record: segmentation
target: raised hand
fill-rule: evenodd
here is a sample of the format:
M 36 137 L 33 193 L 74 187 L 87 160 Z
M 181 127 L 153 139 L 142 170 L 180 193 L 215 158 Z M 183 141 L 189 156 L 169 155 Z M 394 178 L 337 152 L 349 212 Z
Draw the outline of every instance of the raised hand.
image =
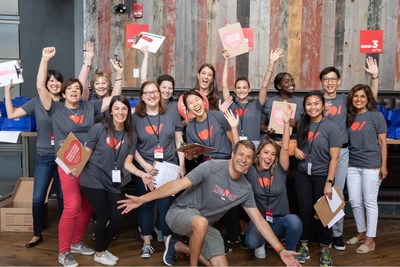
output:
M 290 123 L 291 116 L 293 112 L 293 110 L 291 106 L 291 104 L 290 106 L 288 103 L 287 108 L 283 114 L 282 117 L 283 122 L 286 123 Z
M 144 56 L 148 56 L 149 52 L 148 51 L 148 46 L 143 46 L 140 50 L 143 55 Z
M 222 55 L 225 60 L 225 61 L 229 60 L 230 56 L 229 52 L 225 49 L 222 50 Z
M 114 68 L 117 72 L 122 72 L 123 70 L 123 64 L 120 58 L 118 57 L 113 58 L 115 59 L 110 59 L 110 61 Z
M 84 60 L 88 60 L 91 63 L 94 57 L 94 43 L 91 41 L 87 41 L 83 46 L 84 56 Z
M 366 58 L 367 69 L 365 66 L 364 69 L 364 70 L 370 74 L 372 75 L 370 76 L 375 76 L 375 77 L 379 74 L 379 70 L 376 59 L 370 56 Z
M 233 102 L 233 98 L 231 95 L 229 98 L 222 103 L 221 104 L 221 100 L 219 100 L 219 110 L 223 113 L 225 113 L 229 108 L 229 107 Z
M 13 79 L 11 79 L 9 83 L 9 85 L 8 83 L 5 87 L 5 90 L 11 91 L 12 88 L 14 88 Z
M 234 128 L 238 126 L 239 124 L 239 116 L 237 115 L 235 116 L 232 111 L 233 110 L 228 109 L 224 114 L 224 116 L 227 120 L 229 124 L 232 127 L 230 128 Z
M 284 50 L 281 48 L 277 48 L 275 51 L 271 50 L 269 59 L 272 64 L 274 63 L 280 58 L 284 56 L 283 54 Z
M 56 48 L 54 47 L 45 47 L 44 49 L 43 47 L 42 53 L 42 57 L 48 60 L 49 60 L 55 56 L 56 52 Z

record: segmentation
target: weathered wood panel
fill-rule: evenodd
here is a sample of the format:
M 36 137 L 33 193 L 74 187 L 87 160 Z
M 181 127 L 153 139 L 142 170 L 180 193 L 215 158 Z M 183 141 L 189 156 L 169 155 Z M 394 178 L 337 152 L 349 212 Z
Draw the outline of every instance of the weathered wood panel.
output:
M 141 53 L 134 49 L 124 47 L 124 28 L 126 23 L 147 23 L 151 32 L 165 35 L 166 39 L 159 52 L 149 56 L 148 78 L 154 79 L 161 74 L 170 74 L 176 79 L 176 88 L 191 88 L 195 85 L 197 71 L 200 65 L 206 62 L 213 64 L 217 71 L 217 77 L 219 84 L 224 61 L 221 55 L 222 46 L 217 30 L 229 23 L 240 21 L 244 28 L 248 26 L 254 29 L 254 51 L 246 55 L 230 60 L 228 85 L 233 88 L 233 82 L 237 75 L 247 75 L 253 88 L 260 87 L 269 59 L 269 51 L 278 47 L 285 49 L 285 55 L 277 65 L 275 74 L 281 71 L 288 71 L 294 76 L 297 89 L 320 89 L 318 77 L 321 68 L 332 65 L 338 68 L 342 73 L 342 89 L 348 90 L 356 83 L 369 81 L 364 69 L 366 54 L 359 54 L 359 29 L 384 29 L 384 54 L 373 56 L 379 60 L 380 72 L 380 88 L 387 90 L 400 90 L 400 0 L 367 0 L 363 1 L 341 0 L 275 0 L 265 1 L 249 0 L 205 0 L 189 1 L 183 0 L 143 1 L 144 17 L 140 19 L 134 19 L 131 11 L 133 0 L 127 0 L 128 13 L 116 14 L 112 8 L 121 2 L 117 0 L 84 0 L 84 40 L 95 40 L 97 55 L 94 62 L 95 67 L 111 75 L 111 67 L 107 58 L 116 53 L 125 59 L 125 87 L 139 87 L 139 80 L 132 77 L 133 68 L 140 68 L 142 57 Z

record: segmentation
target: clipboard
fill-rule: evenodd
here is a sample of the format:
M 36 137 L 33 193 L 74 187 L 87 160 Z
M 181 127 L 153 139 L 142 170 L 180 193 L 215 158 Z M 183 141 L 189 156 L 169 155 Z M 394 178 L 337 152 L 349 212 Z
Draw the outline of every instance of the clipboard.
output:
M 332 212 L 328 202 L 325 195 L 320 198 L 314 205 L 314 208 L 321 222 L 324 226 L 328 226 L 332 224 L 330 223 L 333 219 L 337 219 L 337 215 L 340 213 L 344 214 L 342 210 L 344 208 L 345 204 L 345 203 L 342 197 L 338 194 L 339 197 L 341 201 L 341 203 L 335 212 Z M 336 190 L 336 193 L 338 193 L 336 186 L 335 186 L 331 189 Z
M 66 174 L 70 173 L 72 169 L 76 168 L 77 175 L 75 176 L 79 176 L 90 157 L 89 153 L 72 132 L 71 131 L 57 153 L 57 157 L 55 161 L 64 171 Z
M 297 105 L 294 103 L 290 103 L 286 101 L 273 101 L 272 107 L 271 109 L 271 113 L 269 117 L 269 126 L 267 127 L 274 129 L 276 134 L 283 134 L 284 124 L 282 118 L 283 114 L 286 110 L 288 107 L 288 105 L 290 105 L 293 111 L 291 117 L 293 119 L 295 118 L 295 114 Z M 292 133 L 293 129 L 294 128 L 290 127 L 290 136 Z
M 158 35 L 146 32 L 141 32 L 136 38 L 134 41 L 134 45 L 133 48 L 140 49 L 145 46 L 148 46 L 148 51 L 152 53 L 156 53 L 165 39 L 165 36 Z
M 191 143 L 193 144 L 184 145 L 179 147 L 177 150 L 179 152 L 187 153 L 197 155 L 201 155 L 203 154 L 212 152 L 216 150 L 216 148 L 203 145 L 196 143 Z
M 162 162 L 154 161 L 153 166 L 159 171 L 157 175 L 155 176 L 154 177 L 156 188 L 158 188 L 170 181 L 177 179 L 179 175 L 179 166 L 175 164 L 164 161 Z
M 233 24 L 228 24 L 228 25 L 219 29 L 218 30 L 222 43 L 224 49 L 228 51 L 230 57 L 234 57 L 249 52 L 249 49 L 245 38 L 243 32 L 240 22 L 237 22 Z
M 18 60 L 14 60 L 12 61 L 11 61 L 0 63 L 0 87 L 2 87 L 8 85 L 11 79 L 13 80 L 13 84 L 17 84 L 25 82 L 24 81 L 22 74 L 23 69 L 20 67 L 20 63 Z

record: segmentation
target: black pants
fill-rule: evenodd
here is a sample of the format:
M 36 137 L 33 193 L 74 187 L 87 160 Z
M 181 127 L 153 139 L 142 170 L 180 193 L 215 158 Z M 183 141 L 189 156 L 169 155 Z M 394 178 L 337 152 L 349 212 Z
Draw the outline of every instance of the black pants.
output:
M 95 234 L 95 251 L 100 252 L 107 250 L 108 247 L 113 238 L 117 233 L 123 219 L 121 211 L 117 209 L 117 201 L 123 199 L 122 194 L 118 193 L 112 193 L 107 191 L 103 189 L 97 189 L 80 186 L 82 191 L 92 206 L 96 215 Z
M 299 216 L 303 224 L 303 229 L 302 234 L 300 240 L 302 242 L 308 242 L 310 238 L 313 219 L 315 214 L 314 205 L 319 198 L 324 195 L 324 188 L 326 181 L 326 176 L 321 176 L 309 175 L 305 173 L 298 170 L 295 176 L 295 183 L 297 192 L 297 196 L 299 208 Z M 332 230 L 327 227 L 323 227 L 320 234 L 321 238 L 321 244 L 324 246 L 329 246 L 332 241 Z

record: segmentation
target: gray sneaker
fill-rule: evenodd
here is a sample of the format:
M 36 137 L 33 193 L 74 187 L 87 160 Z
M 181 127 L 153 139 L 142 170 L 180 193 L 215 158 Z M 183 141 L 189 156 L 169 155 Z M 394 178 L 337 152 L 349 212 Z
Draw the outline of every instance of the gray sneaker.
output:
M 58 262 L 65 267 L 77 267 L 79 265 L 77 261 L 76 261 L 73 256 L 70 252 L 66 252 L 64 253 L 60 253 L 58 257 Z
M 298 262 L 302 264 L 305 263 L 306 260 L 310 259 L 310 255 L 308 247 L 300 246 L 299 250 L 298 251 L 300 254 L 296 256 L 296 258 L 298 261 Z
M 79 253 L 83 255 L 92 255 L 96 252 L 94 250 L 88 247 L 87 247 L 82 241 L 77 244 L 72 245 L 70 246 L 71 250 L 71 253 Z
M 153 247 L 150 245 L 144 244 L 146 245 L 143 245 L 141 254 L 141 258 L 150 258 L 155 251 Z

